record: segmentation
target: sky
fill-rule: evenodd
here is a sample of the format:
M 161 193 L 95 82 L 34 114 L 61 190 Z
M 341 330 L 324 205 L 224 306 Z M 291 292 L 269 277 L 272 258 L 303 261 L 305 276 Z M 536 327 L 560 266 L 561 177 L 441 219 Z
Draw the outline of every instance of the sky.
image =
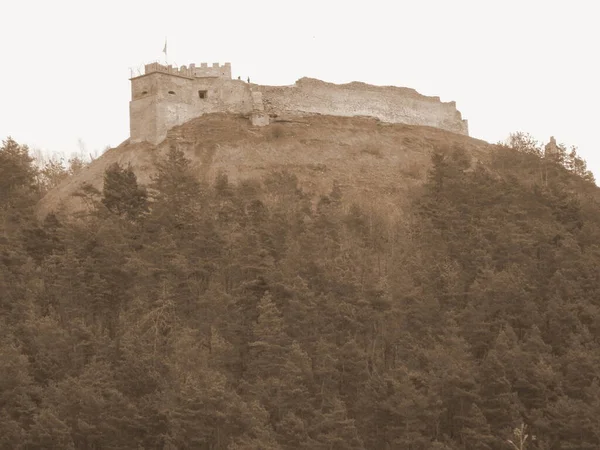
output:
M 493 143 L 503 140 L 512 132 L 523 130 L 545 144 L 554 135 L 559 143 L 574 146 L 600 180 L 600 155 L 595 131 L 600 117 L 600 63 L 598 59 L 600 28 L 597 24 L 596 2 L 589 0 L 556 1 L 516 0 L 369 0 L 304 0 L 300 1 L 236 0 L 196 1 L 80 0 L 6 0 L 0 3 L 0 139 L 12 138 L 49 154 L 100 153 L 108 146 L 117 146 L 129 136 L 130 68 L 142 67 L 145 62 L 164 61 L 163 45 L 167 38 L 169 63 L 181 65 L 218 62 L 232 64 L 233 77 L 251 78 L 253 84 L 288 85 L 305 76 L 335 83 L 360 81 L 376 85 L 406 86 L 444 101 L 453 101 L 469 123 L 470 135 Z

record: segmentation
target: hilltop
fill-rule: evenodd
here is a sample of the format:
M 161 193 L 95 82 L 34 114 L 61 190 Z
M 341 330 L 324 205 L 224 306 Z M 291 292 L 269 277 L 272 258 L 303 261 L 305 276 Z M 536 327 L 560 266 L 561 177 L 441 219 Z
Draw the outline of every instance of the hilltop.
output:
M 375 199 L 385 207 L 398 204 L 411 190 L 425 179 L 432 150 L 461 147 L 476 160 L 485 160 L 494 146 L 478 139 L 432 127 L 385 123 L 373 118 L 363 117 L 339 117 L 320 115 L 308 115 L 287 121 L 279 121 L 263 127 L 253 127 L 244 115 L 216 113 L 202 116 L 170 130 L 165 140 L 156 146 L 146 142 L 132 143 L 127 140 L 117 147 L 109 150 L 78 174 L 66 180 L 42 199 L 38 208 L 39 215 L 43 216 L 64 204 L 65 211 L 78 211 L 84 206 L 80 199 L 73 196 L 85 182 L 101 190 L 104 170 L 116 161 L 123 166 L 131 165 L 141 184 L 147 184 L 151 178 L 156 160 L 172 146 L 182 150 L 191 161 L 199 180 L 211 182 L 220 171 L 225 172 L 232 181 L 258 177 L 274 170 L 289 170 L 297 176 L 303 188 L 316 194 L 323 194 L 330 191 L 335 181 L 356 200 L 370 202 Z

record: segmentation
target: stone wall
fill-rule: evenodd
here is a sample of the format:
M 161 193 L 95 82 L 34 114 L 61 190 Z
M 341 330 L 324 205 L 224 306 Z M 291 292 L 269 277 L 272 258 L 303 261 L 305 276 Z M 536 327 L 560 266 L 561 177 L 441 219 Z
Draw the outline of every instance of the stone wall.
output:
M 130 138 L 132 142 L 146 141 L 156 144 L 164 139 L 169 129 L 207 113 L 225 112 L 249 115 L 253 125 L 260 126 L 268 125 L 270 117 L 285 115 L 320 114 L 339 116 L 366 116 L 375 117 L 385 122 L 432 126 L 468 136 L 468 124 L 461 116 L 454 102 L 441 102 L 439 98 L 424 96 L 412 89 L 397 87 L 380 87 L 357 82 L 339 85 L 308 78 L 299 79 L 293 86 L 262 86 L 231 79 L 231 67 L 229 63 L 222 65 L 215 63 L 211 68 L 204 62 L 199 68 L 193 64 L 176 68 L 153 63 L 146 66 L 146 74 L 132 78 L 132 99 L 130 103 Z
M 294 86 L 256 86 L 262 92 L 266 110 L 270 115 L 312 113 L 342 116 L 369 116 L 378 118 L 384 122 L 431 126 L 462 134 L 468 135 L 468 125 L 456 108 L 455 102 L 444 103 L 437 97 L 426 97 L 412 89 L 397 87 L 381 87 L 356 82 L 342 85 L 338 85 L 308 78 L 299 79 Z
M 146 96 L 145 98 L 136 100 L 130 102 L 130 142 L 136 142 L 147 141 L 153 143 L 157 143 L 157 104 L 155 96 Z
M 161 72 L 155 72 L 132 79 L 132 100 L 130 104 L 130 138 L 132 142 L 139 142 L 144 140 L 156 144 L 166 137 L 167 131 L 171 128 L 207 113 L 224 112 L 250 114 L 253 109 L 252 93 L 248 84 L 242 81 L 216 77 L 189 78 Z

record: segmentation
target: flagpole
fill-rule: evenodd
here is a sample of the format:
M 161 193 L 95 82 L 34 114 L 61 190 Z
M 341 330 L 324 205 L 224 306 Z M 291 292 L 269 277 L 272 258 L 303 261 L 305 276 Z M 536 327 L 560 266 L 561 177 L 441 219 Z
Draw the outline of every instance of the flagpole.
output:
M 168 61 L 167 46 L 167 37 L 165 37 L 165 44 L 163 50 L 163 51 L 165 54 L 165 61 L 166 65 L 168 65 Z

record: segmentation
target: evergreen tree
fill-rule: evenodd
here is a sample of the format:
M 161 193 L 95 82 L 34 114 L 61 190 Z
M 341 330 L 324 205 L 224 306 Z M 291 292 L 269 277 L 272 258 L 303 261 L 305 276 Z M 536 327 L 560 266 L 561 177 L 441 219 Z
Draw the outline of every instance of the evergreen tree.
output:
M 480 408 L 474 403 L 473 403 L 465 417 L 463 427 L 461 431 L 461 439 L 466 449 L 473 450 L 491 450 L 491 445 L 494 440 L 488 423 Z
M 2 142 L 0 149 L 0 211 L 5 211 L 9 208 L 21 208 L 31 205 L 36 200 L 35 196 L 36 192 L 36 179 L 37 171 L 33 163 L 33 159 L 29 154 L 29 150 L 27 146 L 20 145 L 10 137 Z
M 107 209 L 113 213 L 131 219 L 135 219 L 147 210 L 147 195 L 145 189 L 138 186 L 137 177 L 130 166 L 124 169 L 118 163 L 114 163 L 106 169 L 104 176 L 104 182 L 102 202 Z

